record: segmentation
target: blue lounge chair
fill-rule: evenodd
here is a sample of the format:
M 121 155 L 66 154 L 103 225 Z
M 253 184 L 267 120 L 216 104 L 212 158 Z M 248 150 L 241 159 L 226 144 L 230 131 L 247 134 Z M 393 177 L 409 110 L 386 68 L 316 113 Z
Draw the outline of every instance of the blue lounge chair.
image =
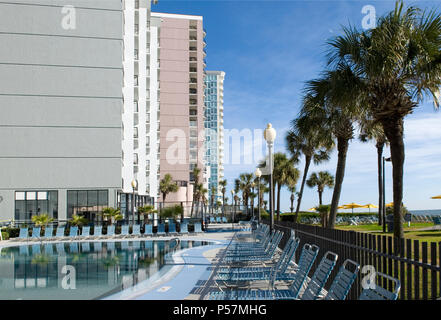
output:
M 359 264 L 351 260 L 345 260 L 338 273 L 334 279 L 328 292 L 326 296 L 325 295 L 325 300 L 345 300 L 346 297 L 351 287 L 357 276 L 357 274 L 360 268 Z
M 94 226 L 94 229 L 93 238 L 99 238 L 103 237 L 102 228 L 102 226 Z
M 116 237 L 120 237 L 124 238 L 129 236 L 129 225 L 123 225 L 121 228 L 121 233 Z
M 306 281 L 307 276 L 317 256 L 319 250 L 318 246 L 306 244 L 303 247 L 293 282 L 288 289 L 280 290 L 235 290 L 220 292 L 211 292 L 208 297 L 211 300 L 274 300 L 297 299 L 303 286 Z
M 57 238 L 57 239 L 65 237 L 65 228 L 64 226 L 62 227 L 57 227 L 55 238 Z
M 209 221 L 211 222 L 209 223 L 215 223 L 215 218 L 214 217 L 210 217 Z
M 78 235 L 78 226 L 71 226 L 69 232 L 69 238 L 72 239 L 77 237 Z
M 81 235 L 80 237 L 84 239 L 85 238 L 91 237 L 90 236 L 90 226 L 84 226 L 83 228 L 82 226 Z
M 39 240 L 41 237 L 41 227 L 33 227 L 32 232 L 32 234 L 31 239 L 34 240 Z
M 43 238 L 45 238 L 45 240 L 49 240 L 53 238 L 53 227 L 46 227 L 45 229 Z
M 362 290 L 359 300 L 397 300 L 401 285 L 400 281 L 392 277 L 382 273 L 378 272 L 376 274 L 377 280 L 383 278 L 384 278 L 393 282 L 394 283 L 394 287 L 393 291 L 389 291 L 380 286 L 379 283 L 382 283 L 382 281 L 376 281 L 373 286 Z
M 167 234 L 169 235 L 173 235 L 177 234 L 176 228 L 176 224 L 174 223 L 169 223 L 168 230 Z
M 109 226 L 107 228 L 106 238 L 113 237 L 115 236 L 115 226 L 113 225 Z
M 159 223 L 157 227 L 157 231 L 156 235 L 164 235 L 164 236 L 166 235 L 165 230 L 165 224 L 163 223 Z
M 194 233 L 202 233 L 201 223 L 199 222 L 197 223 L 195 223 L 194 226 Z
M 262 267 L 258 266 L 230 268 L 231 267 L 223 268 L 218 268 L 218 274 L 225 273 L 235 273 L 258 272 L 270 272 L 276 268 L 276 270 L 281 270 L 281 272 L 285 272 L 294 256 L 300 242 L 300 238 L 295 238 L 291 236 L 281 254 L 275 266 L 268 266 Z
M 19 235 L 17 239 L 18 240 L 28 240 L 29 236 L 29 230 L 26 226 L 26 228 L 20 228 Z
M 145 224 L 144 227 L 144 236 L 153 236 L 153 228 L 152 224 Z
M 138 224 L 136 224 L 132 226 L 132 231 L 131 236 L 133 236 L 140 237 L 141 235 L 141 226 Z
M 216 217 L 216 223 L 221 223 L 221 218 L 220 217 Z
M 217 282 L 227 283 L 231 282 L 242 281 L 269 280 L 273 278 L 275 273 L 284 280 L 290 279 L 285 274 L 293 258 L 300 241 L 299 237 L 296 239 L 290 239 L 286 245 L 281 255 L 276 264 L 272 267 L 255 267 L 233 268 L 220 268 L 215 278 Z M 292 280 L 295 277 L 291 277 Z
M 180 232 L 178 233 L 183 234 L 188 234 L 188 223 L 181 223 L 180 226 Z
M 327 280 L 335 265 L 338 258 L 338 255 L 332 252 L 328 251 L 323 257 L 319 265 L 308 283 L 306 288 L 301 297 L 302 300 L 316 300 L 319 296 L 326 283 Z
M 227 221 L 226 217 L 222 217 L 222 221 L 223 223 L 227 223 Z

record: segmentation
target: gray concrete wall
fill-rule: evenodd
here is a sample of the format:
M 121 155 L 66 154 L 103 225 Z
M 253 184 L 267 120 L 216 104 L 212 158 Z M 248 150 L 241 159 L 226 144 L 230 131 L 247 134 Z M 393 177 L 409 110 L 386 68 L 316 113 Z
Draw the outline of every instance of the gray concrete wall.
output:
M 121 127 L 123 72 L 123 35 L 122 2 L 118 0 L 0 0 L 0 132 L 0 196 L 4 199 L 0 203 L 0 220 L 14 218 L 14 191 L 35 190 L 58 190 L 59 218 L 66 219 L 66 190 L 86 190 L 109 189 L 109 205 L 116 206 L 116 191 L 121 188 Z M 62 21 L 66 14 L 62 11 L 64 5 L 74 5 L 76 12 L 76 29 L 63 29 Z

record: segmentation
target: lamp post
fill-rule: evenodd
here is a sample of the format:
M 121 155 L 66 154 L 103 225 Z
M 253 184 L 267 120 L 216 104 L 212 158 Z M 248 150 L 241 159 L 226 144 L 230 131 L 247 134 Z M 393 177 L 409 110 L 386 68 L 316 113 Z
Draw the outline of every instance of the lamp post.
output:
M 257 214 L 258 220 L 259 225 L 260 223 L 260 206 L 261 202 L 260 193 L 260 178 L 262 174 L 261 170 L 258 168 L 256 168 L 255 173 L 255 175 L 258 179 L 258 216 Z
M 233 208 L 232 213 L 232 227 L 233 229 L 235 214 L 235 191 L 233 190 L 231 190 L 232 198 L 232 204 Z
M 274 189 L 273 182 L 273 159 L 272 152 L 273 144 L 275 140 L 276 136 L 276 130 L 272 127 L 271 123 L 267 123 L 267 127 L 264 131 L 264 138 L 266 141 L 268 146 L 269 160 L 270 183 L 270 191 L 269 195 L 270 205 L 270 232 L 272 233 L 274 225 L 274 206 L 273 187 Z
M 135 220 L 135 190 L 137 187 L 137 182 L 136 180 L 132 180 L 131 185 L 133 190 L 132 199 L 132 224 L 134 224 Z
M 382 211 L 383 229 L 384 234 L 386 231 L 386 210 L 385 191 L 385 163 L 386 161 L 390 162 L 391 160 L 391 158 L 385 158 L 383 155 L 382 168 L 383 180 L 382 187 L 383 191 L 382 198 Z
M 251 206 L 251 208 L 253 220 L 254 220 L 254 196 L 252 199 Z M 253 182 L 252 181 L 251 186 L 253 195 L 254 195 L 254 189 L 256 184 Z

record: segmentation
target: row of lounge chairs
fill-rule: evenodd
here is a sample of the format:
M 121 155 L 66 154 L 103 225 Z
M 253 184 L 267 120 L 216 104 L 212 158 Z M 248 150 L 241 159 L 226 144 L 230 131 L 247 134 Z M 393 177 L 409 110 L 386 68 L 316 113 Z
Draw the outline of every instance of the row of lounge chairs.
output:
M 328 300 L 345 300 L 358 274 L 360 266 L 357 262 L 348 259 L 343 262 L 328 291 L 323 290 L 338 260 L 338 255 L 330 251 L 325 253 L 310 279 L 308 277 L 318 255 L 320 248 L 313 244 L 304 243 L 298 262 L 295 264 L 295 253 L 299 246 L 300 240 L 291 232 L 289 239 L 280 255 L 275 252 L 283 234 L 279 231 L 275 231 L 270 235 L 268 226 L 260 225 L 254 232 L 255 242 L 233 242 L 226 250 L 223 261 L 226 265 L 218 268 L 214 279 L 219 286 L 230 290 L 211 292 L 205 297 L 211 300 L 290 300 L 294 299 L 311 300 L 321 299 Z M 380 286 L 381 281 L 377 281 L 377 285 L 363 289 L 359 297 L 360 300 L 396 300 L 400 289 L 400 281 L 387 275 L 377 272 L 377 276 L 394 282 L 394 291 L 389 291 Z M 268 282 L 268 289 L 238 289 L 233 287 L 243 286 L 243 283 L 251 283 L 263 280 Z M 277 281 L 290 282 L 288 289 L 277 289 L 275 285 Z
M 222 217 L 216 216 L 218 217 L 210 217 L 209 220 L 210 223 L 226 223 L 228 222 L 226 218 L 227 217 Z
M 436 225 L 437 225 L 441 224 L 441 216 L 427 215 L 412 215 L 412 221 L 416 222 L 425 223 L 433 223 Z
M 121 228 L 121 233 L 117 234 L 115 232 L 115 225 L 109 226 L 108 225 L 106 234 L 103 233 L 103 226 L 95 226 L 93 230 L 93 234 L 91 234 L 90 226 L 86 226 L 82 227 L 80 235 L 78 226 L 70 226 L 69 235 L 65 236 L 65 227 L 63 226 L 58 227 L 54 236 L 54 228 L 49 226 L 45 228 L 44 235 L 41 235 L 41 227 L 32 227 L 32 233 L 29 237 L 29 228 L 20 228 L 19 236 L 13 240 L 48 240 L 71 239 L 93 239 L 116 238 L 151 236 L 158 236 L 181 235 L 189 234 L 188 227 L 188 223 L 181 223 L 179 233 L 176 229 L 176 224 L 173 223 L 169 224 L 168 231 L 166 232 L 164 223 L 159 223 L 157 227 L 157 232 L 153 233 L 153 224 L 145 224 L 144 229 L 144 233 L 141 233 L 141 226 L 138 224 L 133 225 L 131 234 L 129 231 L 129 225 L 123 225 Z M 194 223 L 194 233 L 202 233 L 201 223 Z

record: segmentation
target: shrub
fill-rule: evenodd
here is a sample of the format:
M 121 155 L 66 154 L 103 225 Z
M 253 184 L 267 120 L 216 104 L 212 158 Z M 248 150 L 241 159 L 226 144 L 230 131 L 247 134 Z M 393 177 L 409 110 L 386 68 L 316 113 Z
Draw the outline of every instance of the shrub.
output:
M 9 238 L 9 233 L 5 231 L 2 231 L 2 236 L 3 240 L 8 240 Z

